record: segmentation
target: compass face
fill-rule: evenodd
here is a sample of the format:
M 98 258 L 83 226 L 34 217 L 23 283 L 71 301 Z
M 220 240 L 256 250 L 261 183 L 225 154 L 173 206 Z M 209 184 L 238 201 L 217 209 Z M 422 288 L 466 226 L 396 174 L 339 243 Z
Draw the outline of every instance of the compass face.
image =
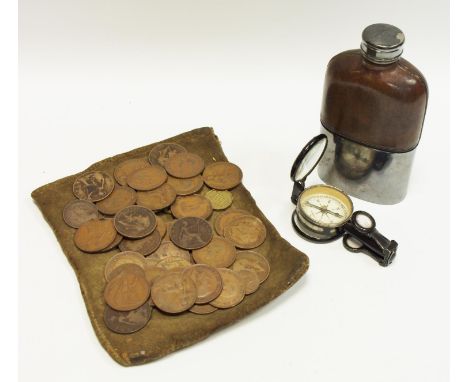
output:
M 341 191 L 333 187 L 322 185 L 317 185 L 309 188 L 303 191 L 299 198 L 298 208 L 301 215 L 313 223 L 321 227 L 325 227 L 332 228 L 341 226 L 349 219 L 353 211 L 353 206 L 349 197 Z

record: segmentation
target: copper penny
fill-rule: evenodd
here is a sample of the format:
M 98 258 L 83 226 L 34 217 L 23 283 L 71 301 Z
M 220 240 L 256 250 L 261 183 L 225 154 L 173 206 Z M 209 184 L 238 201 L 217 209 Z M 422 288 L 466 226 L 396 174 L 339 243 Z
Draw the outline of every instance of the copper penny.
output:
M 203 247 L 209 243 L 213 236 L 213 232 L 209 223 L 205 220 L 195 217 L 185 217 L 177 220 L 173 225 L 170 231 L 170 237 L 172 242 L 178 246 L 185 249 L 198 249 Z
M 191 178 L 175 178 L 171 176 L 168 177 L 167 182 L 174 189 L 177 194 L 183 196 L 190 195 L 197 192 L 203 187 L 204 183 L 203 179 L 201 175 L 196 176 Z
M 208 314 L 215 312 L 215 311 L 219 309 L 209 304 L 194 304 L 189 310 L 190 312 L 201 315 Z
M 108 174 L 104 172 L 100 171 L 92 171 L 84 174 L 78 177 L 75 181 L 73 185 L 73 192 L 75 196 L 79 199 L 83 200 L 87 200 L 93 202 L 101 200 L 105 198 L 113 191 L 115 183 L 112 177 Z
M 179 153 L 174 155 L 167 160 L 165 164 L 165 168 L 168 173 L 174 177 L 179 178 L 191 178 L 196 176 L 200 174 L 203 170 L 205 166 L 203 159 L 199 156 L 193 153 Z
M 145 277 L 133 272 L 123 272 L 109 281 L 104 290 L 104 298 L 107 304 L 112 308 L 119 311 L 128 311 L 136 309 L 142 305 L 147 301 L 150 294 L 150 289 Z
M 107 305 L 104 310 L 104 324 L 113 332 L 121 334 L 129 334 L 134 333 L 146 326 L 151 317 L 152 309 L 148 301 L 140 307 L 136 309 L 124 312 L 115 310 Z
M 96 205 L 91 202 L 84 200 L 73 200 L 66 204 L 63 210 L 63 219 L 67 225 L 74 228 L 78 228 L 84 223 L 90 220 L 94 219 L 98 219 L 99 215 L 97 210 Z
M 167 273 L 169 271 L 164 268 L 160 267 L 157 266 L 158 260 L 154 259 L 147 258 L 145 264 L 145 269 L 144 271 L 147 282 L 151 285 L 155 279 Z
M 231 268 L 235 271 L 238 272 L 245 269 L 247 270 L 254 271 L 257 275 L 260 283 L 264 282 L 267 278 L 270 272 L 270 266 L 268 261 L 265 257 L 258 253 L 253 251 L 238 251 L 236 260 Z
M 233 196 L 231 192 L 226 190 L 222 191 L 216 190 L 210 190 L 203 196 L 206 198 L 210 201 L 211 205 L 214 210 L 223 210 L 227 208 L 232 204 L 233 200 Z
M 166 257 L 162 259 L 157 263 L 157 267 L 162 268 L 169 271 L 178 270 L 182 270 L 186 268 L 191 267 L 192 264 L 187 260 L 181 257 L 177 256 L 169 256 L 171 257 Z
M 232 209 L 232 208 L 220 214 L 216 219 L 214 225 L 216 231 L 219 235 L 223 236 L 224 232 L 224 229 L 227 224 L 234 219 L 240 216 L 247 215 L 251 215 L 247 211 L 239 209 Z
M 109 276 L 107 281 L 109 281 L 115 277 L 123 273 L 133 272 L 144 276 L 145 274 L 146 269 L 144 270 L 140 266 L 133 263 L 124 263 L 119 265 L 114 269 L 110 272 Z
M 119 245 L 123 238 L 123 236 L 118 233 L 117 233 L 115 238 L 113 242 L 105 248 L 100 251 L 101 252 L 107 252 L 114 249 Z
M 180 257 L 190 262 L 191 260 L 190 253 L 187 251 L 178 247 L 170 241 L 162 242 L 157 250 L 148 256 L 148 258 L 154 258 L 152 259 L 162 260 L 163 258 L 175 256 L 176 257 Z
M 254 293 L 258 289 L 260 284 L 259 279 L 256 272 L 252 270 L 244 269 L 242 269 L 234 272 L 241 278 L 244 283 L 245 289 L 245 293 L 246 295 Z
M 266 240 L 266 228 L 261 220 L 251 215 L 243 215 L 245 216 L 240 216 L 234 219 L 227 224 L 224 229 L 224 236 L 228 239 L 233 242 L 236 247 L 242 249 L 251 249 L 259 246 Z
M 99 220 L 95 219 L 96 220 L 90 220 L 82 224 L 75 233 L 74 240 L 75 245 L 82 251 L 91 253 L 100 251 L 110 245 L 114 240 L 117 234 L 111 219 L 103 219 Z
M 147 191 L 155 189 L 160 186 L 165 182 L 167 178 L 167 174 L 165 170 L 162 166 L 156 165 L 151 166 L 143 168 L 136 171 L 127 176 L 127 184 L 131 187 L 136 190 L 143 191 Z
M 211 215 L 213 210 L 211 204 L 209 200 L 203 196 L 196 194 L 195 195 L 183 196 L 179 196 L 171 207 L 171 211 L 175 218 L 191 217 L 196 217 L 206 219 Z
M 127 185 L 127 177 L 134 172 L 140 169 L 148 167 L 151 165 L 146 158 L 138 158 L 134 159 L 130 159 L 120 163 L 115 167 L 114 172 L 114 176 L 116 180 L 120 185 L 125 186 Z
M 233 271 L 229 269 L 222 268 L 218 270 L 223 282 L 223 288 L 221 294 L 214 300 L 209 303 L 218 308 L 222 308 L 224 309 L 233 307 L 240 303 L 243 299 L 245 295 L 245 287 L 243 282 L 241 278 Z
M 165 236 L 167 230 L 166 223 L 160 216 L 156 216 L 157 223 L 156 228 L 157 231 L 159 232 L 161 239 Z
M 134 264 L 144 269 L 145 265 L 145 258 L 140 254 L 136 252 L 127 251 L 125 252 L 121 252 L 115 255 L 106 263 L 104 271 L 105 279 L 109 281 L 111 273 L 117 268 L 121 265 L 126 264 Z
M 236 258 L 236 251 L 235 247 L 231 242 L 224 238 L 216 236 L 214 236 L 209 244 L 202 248 L 197 250 L 194 250 L 192 254 L 194 261 L 198 264 L 205 264 L 217 268 L 226 268 L 233 264 Z
M 179 272 L 170 272 L 165 275 L 160 277 L 155 280 L 151 289 L 151 297 L 156 307 L 165 312 L 173 314 L 185 311 L 191 308 L 194 304 L 197 298 L 197 292 L 196 287 L 192 280 Z
M 154 212 L 142 206 L 130 206 L 123 209 L 116 214 L 114 218 L 114 224 L 117 231 L 126 238 L 141 238 L 147 236 L 155 230 L 157 222 Z
M 192 279 L 196 287 L 197 293 L 197 297 L 196 304 L 204 304 L 209 302 L 218 297 L 222 290 L 222 280 L 217 269 L 206 265 L 199 264 L 186 268 L 183 272 L 184 275 Z
M 161 237 L 158 230 L 154 230 L 151 234 L 141 239 L 123 239 L 119 245 L 119 249 L 122 251 L 132 251 L 140 253 L 144 256 L 148 256 L 158 248 L 161 242 Z
M 170 206 L 175 200 L 177 195 L 173 188 L 169 184 L 165 183 L 159 187 L 154 190 L 137 192 L 137 204 L 145 207 L 155 211 L 162 210 Z
M 119 186 L 115 187 L 111 194 L 106 198 L 96 203 L 98 210 L 102 213 L 108 215 L 114 215 L 122 209 L 128 206 L 135 204 L 136 200 L 136 193 L 132 188 Z
M 231 189 L 235 187 L 242 182 L 242 172 L 240 168 L 236 165 L 228 162 L 215 162 L 207 165 L 203 173 L 204 182 L 210 187 L 219 190 L 226 190 Z
M 158 165 L 164 166 L 168 159 L 174 155 L 180 153 L 187 152 L 186 148 L 178 144 L 169 142 L 167 143 L 161 143 L 154 146 L 151 150 L 148 157 L 150 163 L 153 165 L 160 164 Z

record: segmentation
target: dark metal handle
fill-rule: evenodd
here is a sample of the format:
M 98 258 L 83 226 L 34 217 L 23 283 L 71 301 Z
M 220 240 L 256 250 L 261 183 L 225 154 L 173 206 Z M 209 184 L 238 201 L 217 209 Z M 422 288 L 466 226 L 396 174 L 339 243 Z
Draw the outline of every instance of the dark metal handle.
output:
M 300 195 L 304 190 L 305 186 L 305 182 L 301 180 L 294 182 L 293 191 L 292 190 L 291 200 L 293 204 L 297 204 L 298 199 Z
M 343 238 L 343 244 L 346 249 L 352 252 L 363 252 L 370 256 L 382 266 L 387 266 L 392 263 L 393 260 L 396 255 L 398 244 L 396 241 L 388 239 L 377 230 L 374 218 L 366 212 L 362 211 L 355 211 L 351 218 L 343 227 L 346 232 Z

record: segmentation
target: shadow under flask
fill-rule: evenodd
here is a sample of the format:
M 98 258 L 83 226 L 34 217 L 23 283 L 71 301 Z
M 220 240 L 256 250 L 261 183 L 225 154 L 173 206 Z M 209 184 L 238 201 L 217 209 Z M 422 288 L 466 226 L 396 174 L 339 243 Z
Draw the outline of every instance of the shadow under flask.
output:
M 345 51 L 333 57 L 328 64 L 325 79 L 321 113 L 321 132 L 327 136 L 329 145 L 318 167 L 319 175 L 323 181 L 339 188 L 351 195 L 367 201 L 382 204 L 394 204 L 403 200 L 406 195 L 411 168 L 416 148 L 420 140 L 428 99 L 428 90 L 426 82 L 420 71 L 405 59 L 401 58 L 405 37 L 401 30 L 389 24 L 374 24 L 367 27 L 362 34 L 361 49 Z

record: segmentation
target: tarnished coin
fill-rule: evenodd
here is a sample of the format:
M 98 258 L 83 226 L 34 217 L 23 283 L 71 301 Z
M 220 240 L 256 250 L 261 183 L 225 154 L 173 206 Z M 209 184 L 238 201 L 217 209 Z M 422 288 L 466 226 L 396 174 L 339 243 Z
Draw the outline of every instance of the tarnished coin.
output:
M 155 230 L 157 222 L 154 212 L 142 206 L 130 206 L 123 209 L 116 214 L 114 218 L 114 224 L 117 231 L 126 238 L 141 238 L 147 236 Z
M 177 218 L 190 217 L 196 217 L 206 219 L 211 215 L 213 210 L 211 204 L 209 200 L 203 196 L 196 194 L 195 195 L 183 196 L 177 197 L 176 201 L 172 204 L 171 209 L 172 214 Z
M 75 181 L 73 185 L 73 192 L 75 196 L 79 199 L 83 200 L 87 200 L 93 202 L 101 200 L 105 198 L 113 191 L 115 183 L 112 177 L 108 174 L 104 172 L 100 171 L 92 171 L 84 174 L 78 177 Z
M 141 239 L 123 239 L 119 245 L 119 249 L 122 251 L 132 251 L 137 252 L 143 255 L 143 256 L 147 256 L 154 252 L 159 246 L 161 242 L 161 237 L 158 231 L 154 230 L 151 234 Z
M 214 210 L 223 210 L 227 208 L 232 204 L 233 200 L 233 196 L 231 192 L 226 190 L 222 191 L 216 190 L 210 190 L 203 196 L 206 198 L 210 201 L 211 205 Z
M 202 188 L 204 183 L 203 179 L 201 175 L 196 176 L 191 178 L 175 178 L 171 176 L 168 177 L 167 182 L 170 186 L 172 186 L 176 193 L 181 196 L 190 195 L 197 192 Z
M 243 215 L 251 215 L 247 211 L 239 209 L 232 209 L 232 208 L 224 212 L 219 215 L 218 216 L 215 221 L 214 226 L 217 233 L 222 236 L 224 235 L 224 229 L 226 225 L 230 223 L 230 221 L 231 221 L 236 218 Z
M 194 177 L 198 175 L 204 170 L 205 164 L 202 158 L 194 153 L 179 153 L 174 155 L 167 160 L 164 166 L 167 172 L 174 177 L 179 178 L 190 178 Z
M 256 272 L 252 270 L 244 269 L 242 269 L 234 272 L 242 279 L 243 283 L 244 281 L 245 290 L 245 294 L 247 295 L 253 293 L 258 289 L 260 284 L 259 279 Z
M 222 280 L 217 269 L 203 264 L 199 264 L 188 267 L 183 271 L 184 275 L 192 279 L 195 284 L 197 291 L 197 297 L 196 304 L 204 304 L 209 302 L 218 297 L 222 290 Z
M 270 272 L 270 266 L 268 261 L 265 257 L 258 253 L 253 251 L 238 251 L 236 260 L 231 268 L 236 272 L 244 270 L 254 271 L 257 275 L 260 283 L 264 282 L 267 278 Z
M 104 312 L 104 323 L 113 332 L 121 334 L 129 334 L 134 333 L 146 326 L 151 317 L 152 309 L 148 301 L 137 309 L 124 312 L 115 310 L 106 305 Z
M 178 247 L 170 241 L 162 242 L 157 250 L 147 257 L 155 259 L 160 260 L 167 257 L 180 257 L 190 262 L 191 260 L 190 253 L 186 250 L 182 249 Z
M 167 273 L 169 271 L 164 268 L 160 267 L 157 266 L 158 260 L 149 258 L 146 258 L 145 264 L 145 268 L 144 273 L 145 273 L 145 277 L 150 286 L 151 286 L 154 280 L 159 277 Z
M 224 229 L 224 237 L 232 241 L 237 248 L 244 249 L 251 249 L 259 246 L 266 240 L 266 228 L 261 220 L 251 215 L 243 215 L 245 216 L 240 216 L 234 219 L 227 224 Z
M 78 228 L 84 223 L 90 220 L 97 219 L 99 216 L 97 206 L 91 202 L 84 200 L 73 200 L 66 204 L 63 210 L 63 219 L 67 225 L 74 228 Z
M 232 163 L 226 162 L 215 162 L 207 165 L 203 173 L 203 177 L 206 184 L 210 187 L 219 190 L 226 190 L 231 189 L 235 187 L 242 182 L 242 172 L 240 168 L 236 165 Z
M 182 248 L 187 249 L 197 249 L 203 247 L 209 243 L 213 236 L 213 232 L 209 223 L 205 220 L 195 217 L 186 217 L 177 220 L 173 225 L 170 231 L 170 237 L 173 243 Z
M 108 251 L 112 250 L 118 246 L 123 239 L 123 236 L 118 233 L 117 233 L 115 238 L 114 241 L 105 248 L 98 252 L 108 252 Z
M 174 155 L 178 153 L 187 152 L 186 148 L 178 144 L 174 143 L 161 143 L 154 146 L 151 150 L 148 158 L 150 163 L 153 165 L 160 164 L 158 165 L 164 166 L 168 159 Z
M 157 264 L 157 266 L 164 269 L 169 271 L 178 270 L 182 270 L 186 268 L 191 267 L 192 264 L 187 260 L 181 257 L 176 256 L 172 256 L 170 257 L 166 257 L 160 260 Z
M 140 266 L 133 263 L 125 263 L 117 266 L 117 268 L 113 269 L 110 273 L 107 281 L 109 281 L 115 277 L 123 273 L 133 272 L 143 276 L 145 275 L 146 269 L 144 270 Z
M 116 180 L 120 185 L 125 186 L 127 185 L 127 177 L 134 172 L 140 169 L 148 167 L 151 165 L 146 158 L 138 158 L 134 159 L 130 159 L 120 163 L 115 167 L 114 172 L 114 176 Z
M 219 309 L 209 304 L 198 304 L 200 305 L 194 304 L 189 310 L 190 312 L 201 315 L 208 314 L 215 312 L 215 311 Z
M 137 308 L 141 306 L 147 301 L 150 294 L 150 289 L 145 277 L 133 272 L 123 272 L 109 281 L 104 290 L 104 298 L 107 304 L 112 308 L 119 311 L 129 311 Z
M 143 168 L 136 171 L 128 175 L 127 179 L 127 184 L 131 187 L 136 190 L 142 191 L 146 191 L 153 190 L 160 186 L 165 182 L 167 178 L 167 174 L 165 170 L 162 166 L 156 165 L 151 166 Z
M 197 293 L 196 286 L 190 278 L 186 277 L 180 272 L 170 272 L 165 275 L 160 277 L 155 280 L 151 289 L 151 297 L 156 307 L 165 312 L 173 314 L 185 311 L 191 308 L 194 304 L 197 298 Z
M 100 251 L 110 245 L 114 240 L 117 234 L 111 219 L 102 219 L 100 220 L 90 220 L 82 224 L 75 233 L 74 240 L 75 245 L 82 251 L 91 253 Z
M 226 268 L 233 264 L 236 258 L 236 250 L 233 244 L 225 238 L 214 236 L 208 245 L 200 249 L 194 250 L 192 254 L 194 261 L 198 264 L 205 264 L 217 268 Z
M 229 269 L 222 268 L 218 270 L 223 282 L 223 288 L 221 294 L 214 300 L 209 303 L 218 308 L 230 308 L 235 306 L 240 303 L 243 299 L 245 295 L 245 287 L 243 282 L 241 278 L 233 271 Z
M 156 230 L 159 232 L 161 239 L 165 236 L 167 230 L 166 223 L 161 217 L 156 215 L 157 224 L 156 226 Z
M 145 265 L 145 258 L 140 254 L 136 252 L 126 251 L 127 252 L 122 252 L 115 255 L 106 263 L 104 271 L 105 278 L 108 282 L 110 280 L 110 276 L 113 271 L 120 266 L 124 264 L 134 264 L 144 269 Z
M 132 189 L 128 187 L 116 186 L 110 195 L 106 198 L 96 203 L 97 209 L 102 213 L 108 215 L 114 215 L 122 209 L 128 206 L 135 204 L 136 200 L 136 192 Z
M 150 209 L 154 211 L 162 210 L 170 206 L 175 200 L 177 195 L 173 188 L 169 184 L 165 183 L 156 189 L 149 191 L 143 191 L 137 192 L 137 204 L 145 207 Z

